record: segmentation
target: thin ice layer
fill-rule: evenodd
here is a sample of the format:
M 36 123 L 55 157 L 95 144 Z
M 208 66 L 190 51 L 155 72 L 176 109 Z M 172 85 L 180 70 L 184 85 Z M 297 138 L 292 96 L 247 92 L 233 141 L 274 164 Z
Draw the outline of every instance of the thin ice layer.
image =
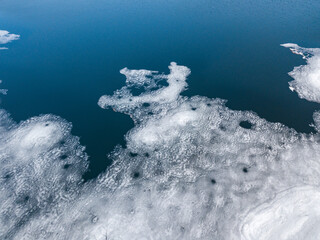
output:
M 4 229 L 1 236 L 11 236 L 7 239 L 139 239 L 217 239 L 221 240 L 256 239 L 280 239 L 275 235 L 290 236 L 287 229 L 295 229 L 294 233 L 302 239 L 308 239 L 310 233 L 300 226 L 306 226 L 318 234 L 314 226 L 318 224 L 317 212 L 311 210 L 319 205 L 320 167 L 320 141 L 319 134 L 301 134 L 278 123 L 270 123 L 251 112 L 243 111 L 234 111 L 227 108 L 224 100 L 195 96 L 190 98 L 179 95 L 187 86 L 186 79 L 190 72 L 188 68 L 172 63 L 168 75 L 145 70 L 123 70 L 127 78 L 127 86 L 116 92 L 114 96 L 103 96 L 98 103 L 104 108 L 111 107 L 132 117 L 136 124 L 134 128 L 126 134 L 127 147 L 117 147 L 110 155 L 113 160 L 113 165 L 95 180 L 84 184 L 77 180 L 82 167 L 77 167 L 81 162 L 76 161 L 73 165 L 74 172 L 68 176 L 75 180 L 68 189 L 73 189 L 65 192 L 56 185 L 52 186 L 50 184 L 55 175 L 64 180 L 64 168 L 56 167 L 57 161 L 44 161 L 49 168 L 39 167 L 35 185 L 28 184 L 32 196 L 42 196 L 36 187 L 41 183 L 55 196 L 62 196 L 54 201 L 43 201 L 47 204 L 34 214 L 13 216 L 11 228 Z M 34 169 L 37 162 L 42 162 L 43 152 L 56 146 L 61 135 L 58 130 L 63 121 L 53 121 L 51 127 L 43 125 L 46 121 L 42 118 L 14 127 L 8 123 L 9 118 L 3 117 L 4 124 L 0 124 L 0 130 L 14 136 L 9 142 L 12 151 L 7 159 L 23 159 L 12 161 L 12 166 L 22 166 L 29 161 Z M 12 202 L 11 209 L 20 209 L 9 189 L 16 189 L 19 185 L 15 183 L 4 187 L 5 198 Z M 273 220 L 269 215 L 276 209 L 283 209 L 274 217 L 282 223 L 281 227 L 269 223 Z M 139 86 L 146 90 L 139 95 L 134 96 L 131 92 L 131 86 Z M 318 129 L 319 114 L 315 114 L 315 125 Z M 36 180 L 28 181 L 29 171 L 25 171 L 27 184 Z M 294 225 L 293 218 L 301 225 Z M 46 174 L 52 171 L 49 179 Z M 257 225 L 259 218 L 264 220 Z M 1 154 L 6 149 L 0 149 Z M 295 213 L 292 209 L 300 210 Z M 72 138 L 66 130 L 68 137 Z
M 309 101 L 316 102 L 320 103 L 320 49 L 316 48 L 304 48 L 297 45 L 297 44 L 288 43 L 286 44 L 282 44 L 281 46 L 288 48 L 295 54 L 301 55 L 307 61 L 307 65 L 302 65 L 294 68 L 289 74 L 294 80 L 289 82 L 290 90 L 298 92 L 299 97 L 305 99 Z

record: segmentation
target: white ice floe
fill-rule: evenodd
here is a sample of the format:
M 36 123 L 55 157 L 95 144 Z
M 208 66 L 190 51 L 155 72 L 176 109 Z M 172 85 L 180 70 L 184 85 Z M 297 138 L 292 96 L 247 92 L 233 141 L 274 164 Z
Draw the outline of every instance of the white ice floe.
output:
M 160 74 L 154 71 L 122 69 L 127 85 L 112 96 L 101 96 L 99 106 L 129 114 L 135 122 L 135 127 L 126 134 L 126 147 L 117 147 L 110 155 L 114 163 L 96 179 L 85 183 L 81 182 L 81 176 L 87 167 L 87 157 L 77 138 L 70 134 L 70 124 L 57 117 L 46 115 L 30 119 L 19 124 L 13 122 L 5 111 L 0 113 L 0 226 L 0 239 L 51 239 L 142 240 L 178 239 L 261 240 L 315 239 L 319 238 L 320 200 L 320 135 L 299 133 L 279 123 L 271 123 L 248 111 L 233 111 L 225 106 L 225 101 L 198 96 L 188 97 L 179 94 L 187 88 L 186 80 L 191 71 L 186 67 L 171 63 L 169 74 Z M 319 130 L 319 113 L 314 113 L 315 129 Z M 143 91 L 136 96 L 130 91 L 139 86 Z
M 302 65 L 293 69 L 289 74 L 294 80 L 289 83 L 290 87 L 290 90 L 298 92 L 299 97 L 311 101 L 320 103 L 320 49 L 316 48 L 304 48 L 297 45 L 297 44 L 288 43 L 286 44 L 282 44 L 282 46 L 288 48 L 295 54 L 301 55 L 307 61 L 307 65 Z
M 17 40 L 20 38 L 20 35 L 9 33 L 8 31 L 4 30 L 0 30 L 0 44 L 6 44 L 12 41 Z M 6 47 L 0 47 L 0 50 L 5 50 L 9 48 Z

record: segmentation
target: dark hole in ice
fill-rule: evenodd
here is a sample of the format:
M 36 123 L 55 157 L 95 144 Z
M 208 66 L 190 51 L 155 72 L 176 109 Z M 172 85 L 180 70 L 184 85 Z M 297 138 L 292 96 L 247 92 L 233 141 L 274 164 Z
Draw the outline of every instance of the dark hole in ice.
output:
M 248 171 L 248 168 L 245 167 L 241 170 L 245 173 L 249 172 Z
M 198 108 L 195 107 L 190 108 L 194 111 Z
M 46 123 L 45 126 L 49 126 L 49 123 Z
M 140 173 L 136 171 L 136 172 L 133 173 L 133 178 L 135 179 L 139 178 L 140 174 Z
M 131 152 L 129 153 L 130 157 L 135 157 L 139 155 L 136 153 Z
M 60 156 L 60 159 L 64 160 L 69 157 L 68 156 L 68 155 L 64 154 Z
M 92 216 L 91 221 L 93 223 L 95 223 L 100 219 L 96 216 Z
M 206 105 L 209 107 L 212 105 L 209 103 Z
M 62 139 L 60 142 L 61 145 L 64 145 L 65 143 L 64 139 L 63 141 Z
M 144 90 L 138 87 L 133 87 L 132 89 L 131 87 L 131 92 L 133 96 L 139 96 Z
M 216 184 L 216 180 L 212 178 L 211 181 L 211 182 L 213 185 Z
M 4 179 L 6 179 L 6 180 L 10 178 L 11 178 L 11 174 L 9 173 L 5 175 L 4 174 Z
M 248 121 L 242 121 L 238 124 L 243 128 L 247 129 L 251 129 L 252 127 L 252 123 L 251 123 Z
M 153 112 L 148 112 L 148 115 L 153 115 Z
M 219 128 L 220 130 L 225 131 L 226 129 L 227 128 L 223 125 L 220 125 Z
M 267 147 L 268 150 L 272 150 L 272 147 L 270 146 Z
M 156 177 L 157 176 L 165 174 L 163 173 L 165 172 L 161 169 L 156 169 L 155 172 Z
M 63 167 L 64 169 L 68 169 L 71 165 L 72 164 L 65 164 Z
M 16 203 L 17 202 L 19 204 L 24 204 L 28 203 L 29 199 L 30 201 L 30 196 L 28 195 L 22 195 L 18 196 Z
M 149 153 L 145 153 L 144 155 L 145 157 L 149 157 L 150 156 Z
M 169 82 L 168 84 L 167 79 L 162 79 L 159 81 L 157 81 L 157 84 L 160 86 L 157 88 L 165 87 L 169 86 Z
M 150 104 L 145 102 L 145 103 L 142 104 L 143 107 L 149 107 L 150 105 Z

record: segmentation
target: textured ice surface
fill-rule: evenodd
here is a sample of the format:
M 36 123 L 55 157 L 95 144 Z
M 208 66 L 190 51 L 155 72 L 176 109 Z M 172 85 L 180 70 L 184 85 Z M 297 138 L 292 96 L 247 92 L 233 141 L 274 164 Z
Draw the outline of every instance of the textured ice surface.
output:
M 0 239 L 112 239 L 116 240 L 135 239 L 217 239 L 221 240 L 288 239 L 319 239 L 320 195 L 320 134 L 302 134 L 279 123 L 270 123 L 249 111 L 234 111 L 226 107 L 224 100 L 195 96 L 190 98 L 179 95 L 187 86 L 186 80 L 191 71 L 186 67 L 171 63 L 169 75 L 146 70 L 120 70 L 127 78 L 127 85 L 112 96 L 101 96 L 99 106 L 129 114 L 135 122 L 135 127 L 126 134 L 127 147 L 116 147 L 110 155 L 114 164 L 96 179 L 86 183 L 81 182 L 81 175 L 87 166 L 86 157 L 76 137 L 70 136 L 70 124 L 59 118 L 49 115 L 41 116 L 16 125 L 3 110 L 0 120 L 0 155 L 1 171 L 0 216 L 1 222 Z M 314 113 L 315 128 L 319 129 L 319 113 Z M 137 95 L 131 92 L 137 86 L 144 91 Z
M 300 98 L 303 98 L 307 100 L 320 103 L 320 49 L 316 48 L 304 48 L 297 45 L 297 44 L 288 43 L 281 46 L 288 48 L 295 54 L 301 55 L 307 61 L 307 65 L 303 65 L 295 68 L 289 74 L 294 80 L 289 83 L 291 90 L 297 92 Z
M 15 239 L 16 233 L 20 231 L 25 232 L 28 225 L 35 218 L 58 211 L 57 206 L 68 198 L 71 199 L 78 188 L 83 173 L 87 165 L 86 156 L 83 152 L 84 148 L 79 145 L 78 138 L 70 135 L 70 124 L 59 118 L 49 115 L 32 118 L 19 124 L 13 123 L 6 112 L 2 110 L 0 112 L 0 161 L 1 165 L 0 172 L 0 239 Z M 38 237 L 30 237 L 29 239 L 35 239 Z
M 320 239 L 320 231 L 319 227 L 320 221 L 320 210 L 319 206 L 320 198 L 320 192 L 318 188 L 310 187 L 296 187 L 280 193 L 271 201 L 262 204 L 248 214 L 242 223 L 241 228 L 243 239 L 262 240 L 270 239 L 289 240 L 304 240 L 311 239 L 309 240 Z
M 6 44 L 12 41 L 17 40 L 20 38 L 20 35 L 14 34 L 12 34 L 5 30 L 0 30 L 0 44 Z M 9 49 L 7 47 L 0 47 L 0 51 L 1 50 Z

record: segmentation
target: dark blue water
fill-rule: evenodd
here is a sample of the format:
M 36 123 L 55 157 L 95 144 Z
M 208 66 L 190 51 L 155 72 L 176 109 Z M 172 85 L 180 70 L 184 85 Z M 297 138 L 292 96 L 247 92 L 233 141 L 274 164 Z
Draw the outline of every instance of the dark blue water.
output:
M 255 0 L 232 1 L 200 0 L 196 1 L 184 0 L 151 1 L 75 0 L 64 1 L 58 0 L 0 0 L 0 20 L 2 29 L 21 35 L 21 40 L 8 44 L 9 50 L 0 52 L 0 77 L 3 81 L 2 87 L 9 89 L 8 95 L 2 99 L 2 107 L 8 110 L 17 122 L 39 114 L 52 113 L 60 116 L 73 123 L 73 134 L 81 137 L 81 143 L 87 147 L 87 152 L 90 156 L 91 172 L 87 174 L 86 178 L 94 177 L 111 163 L 106 156 L 117 144 L 125 145 L 123 135 L 134 125 L 129 117 L 112 111 L 99 109 L 97 102 L 102 94 L 110 94 L 124 84 L 124 77 L 119 74 L 119 70 L 124 67 L 138 69 L 143 68 L 168 72 L 167 67 L 172 60 L 191 68 L 192 74 L 189 79 L 189 90 L 184 94 L 223 98 L 228 100 L 227 104 L 231 109 L 251 110 L 270 121 L 283 123 L 302 132 L 312 131 L 309 125 L 312 121 L 312 113 L 319 108 L 318 104 L 299 99 L 297 95 L 289 90 L 288 83 L 291 79 L 287 74 L 293 67 L 304 63 L 303 59 L 278 45 L 288 42 L 293 42 L 305 47 L 320 47 L 320 1 L 314 0 L 307 1 Z

